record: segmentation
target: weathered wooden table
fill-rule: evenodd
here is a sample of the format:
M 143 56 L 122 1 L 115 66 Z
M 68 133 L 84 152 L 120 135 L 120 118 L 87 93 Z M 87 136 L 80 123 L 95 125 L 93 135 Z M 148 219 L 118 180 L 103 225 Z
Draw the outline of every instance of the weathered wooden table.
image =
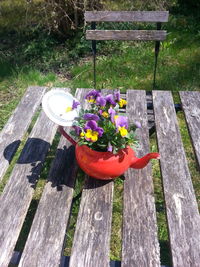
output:
M 61 137 L 37 210 L 22 254 L 14 251 L 17 241 L 34 193 L 34 187 L 37 181 L 47 154 L 56 133 L 57 127 L 41 112 L 29 136 L 18 160 L 0 197 L 0 267 L 8 266 L 10 262 L 19 262 L 19 266 L 34 267 L 44 267 L 68 266 L 68 258 L 62 257 L 63 245 L 70 214 L 76 176 L 77 168 L 74 158 L 74 149 L 67 140 Z M 152 95 L 158 146 L 161 157 L 160 164 L 162 176 L 171 251 L 173 266 L 200 267 L 200 217 L 181 137 L 171 92 L 165 91 L 153 91 Z M 139 170 L 130 169 L 125 173 L 123 207 L 122 266 L 155 267 L 160 265 L 160 257 L 152 176 L 151 163 L 146 168 Z M 110 265 L 109 252 L 109 247 L 111 231 L 113 191 L 114 185 L 113 181 L 105 182 L 86 177 L 80 207 L 69 265 L 74 267 L 95 266 L 103 267 Z M 46 88 L 36 87 L 30 87 L 0 134 L 0 178 L 2 179 L 39 105 Z M 149 134 L 146 95 L 146 91 L 128 90 L 126 96 L 128 103 L 126 111 L 131 121 L 139 120 L 143 126 L 138 131 L 141 146 L 138 152 L 139 156 L 149 152 Z M 191 137 L 198 164 L 200 164 L 200 92 L 180 92 L 180 97 Z M 87 89 L 77 89 L 76 96 L 82 102 Z

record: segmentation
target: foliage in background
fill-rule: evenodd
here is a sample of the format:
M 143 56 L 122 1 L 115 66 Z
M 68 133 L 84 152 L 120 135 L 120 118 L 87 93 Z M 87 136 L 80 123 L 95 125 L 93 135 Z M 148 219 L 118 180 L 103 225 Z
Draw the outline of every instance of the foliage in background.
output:
M 136 0 L 134 1 L 130 0 L 122 1 L 124 0 L 120 0 L 114 1 L 116 0 L 111 0 L 109 1 L 103 1 L 105 9 L 108 10 L 126 10 L 130 11 L 137 10 L 168 10 L 174 6 L 176 5 L 177 1 L 175 0 L 154 0 L 150 1 L 144 0 Z
M 185 15 L 194 15 L 199 17 L 200 15 L 199 8 L 200 10 L 200 1 L 192 0 L 177 0 L 177 5 L 175 6 L 175 10 L 178 12 L 180 12 Z
M 49 33 L 55 33 L 61 38 L 65 39 L 75 33 L 78 29 L 83 28 L 84 22 L 84 12 L 87 10 L 168 10 L 177 5 L 176 0 L 153 0 L 154 1 L 138 0 L 134 1 L 130 0 L 125 1 L 121 0 L 116 1 L 112 0 L 108 1 L 109 0 L 33 0 L 1 0 L 0 5 L 0 30 L 14 30 L 18 32 L 22 32 L 28 28 L 31 31 L 41 28 Z M 194 5 L 194 0 L 192 1 L 194 8 L 199 4 Z M 184 0 L 177 0 L 179 2 L 187 2 Z
M 102 9 L 102 5 L 99 0 L 34 0 L 36 1 L 28 0 L 2 0 L 0 3 L 0 26 L 3 31 L 12 29 L 13 30 L 22 32 L 28 28 L 34 30 L 41 28 L 49 33 L 54 33 L 61 37 L 65 39 L 71 35 L 79 29 L 83 27 L 84 21 L 84 10 L 97 10 Z

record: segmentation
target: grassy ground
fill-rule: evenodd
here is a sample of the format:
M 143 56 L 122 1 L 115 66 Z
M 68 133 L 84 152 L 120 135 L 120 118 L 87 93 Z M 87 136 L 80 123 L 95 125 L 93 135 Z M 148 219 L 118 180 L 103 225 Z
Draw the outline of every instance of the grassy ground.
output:
M 21 36 L 12 33 L 1 36 L 0 52 L 1 56 L 0 61 L 0 129 L 2 128 L 8 118 L 24 92 L 28 85 L 67 86 L 74 88 L 80 87 L 85 88 L 91 88 L 93 85 L 93 70 L 91 52 L 89 47 L 90 43 L 80 36 L 74 40 L 67 41 L 63 44 L 45 34 L 37 32 L 33 34 L 27 33 Z M 181 17 L 171 17 L 169 25 L 164 25 L 168 32 L 167 40 L 161 46 L 157 74 L 157 89 L 174 91 L 181 90 L 199 90 L 200 56 L 199 39 L 200 41 L 199 26 L 189 18 Z M 154 63 L 154 43 L 108 42 L 98 45 L 97 70 L 97 88 L 119 88 L 125 91 L 128 88 L 137 88 L 151 90 L 153 77 Z
M 1 35 L 2 41 L 0 45 L 0 128 L 1 130 L 19 101 L 28 85 L 43 85 L 51 87 L 91 88 L 93 84 L 92 59 L 89 44 L 81 35 L 74 40 L 67 41 L 63 44 L 43 33 L 38 33 L 19 35 L 15 33 Z M 199 40 L 200 41 L 199 26 L 193 18 L 179 16 L 170 18 L 170 23 L 164 27 L 168 30 L 168 38 L 161 46 L 157 75 L 157 89 L 174 91 L 185 90 L 199 90 L 200 58 Z M 97 88 L 119 88 L 124 91 L 129 88 L 151 90 L 152 86 L 154 61 L 154 43 L 108 42 L 104 44 L 98 44 L 97 73 Z M 159 224 L 158 230 L 162 257 L 162 263 L 170 265 L 170 260 L 168 244 L 168 239 L 162 190 L 162 185 L 158 163 L 154 162 L 153 171 L 156 201 L 157 217 Z M 115 184 L 113 225 L 111 243 L 111 258 L 120 260 L 121 255 L 121 241 L 122 197 L 123 183 L 120 179 Z M 22 250 L 26 238 L 45 183 L 48 167 L 54 155 L 57 139 L 53 148 L 50 152 L 34 196 L 26 221 L 28 226 L 23 229 L 16 249 Z M 198 201 L 200 201 L 200 188 L 198 182 L 199 175 L 183 114 L 181 111 L 178 115 L 181 132 Z M 78 212 L 79 200 L 74 203 L 72 211 L 72 218 L 69 225 L 65 253 L 69 256 Z M 81 191 L 83 179 L 80 171 L 76 189 L 75 196 Z M 155 135 L 150 138 L 152 151 L 157 151 Z M 6 175 L 0 188 L 2 192 L 12 168 L 12 164 Z M 21 150 L 12 161 L 14 165 Z M 175 102 L 180 100 L 175 93 Z
M 125 91 L 128 88 L 137 88 L 151 90 L 152 88 L 153 73 L 154 69 L 154 43 L 121 42 L 121 43 L 112 41 L 107 43 L 107 45 L 99 50 L 99 56 L 97 56 L 97 88 L 120 88 Z M 166 41 L 161 46 L 157 74 L 157 89 L 162 90 L 169 90 L 173 91 L 184 90 L 199 90 L 199 79 L 198 77 L 200 69 L 200 51 L 198 42 L 200 38 L 199 34 L 195 34 L 187 31 L 178 31 L 173 28 L 168 26 L 168 36 Z M 72 70 L 73 84 L 76 87 L 92 87 L 93 73 L 92 60 L 88 59 L 81 64 L 73 66 Z M 111 48 L 108 52 L 105 49 Z

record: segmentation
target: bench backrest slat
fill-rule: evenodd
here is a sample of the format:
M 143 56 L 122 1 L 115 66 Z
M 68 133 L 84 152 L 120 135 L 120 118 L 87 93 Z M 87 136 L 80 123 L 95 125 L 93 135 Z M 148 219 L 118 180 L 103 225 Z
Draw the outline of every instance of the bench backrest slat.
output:
M 135 40 L 146 41 L 150 41 L 154 40 L 159 41 L 165 40 L 166 36 L 166 31 L 148 30 L 87 30 L 86 33 L 86 39 L 89 40 L 128 40 L 126 41 Z
M 85 21 L 88 22 L 167 22 L 168 20 L 169 12 L 167 11 L 86 11 L 85 14 Z

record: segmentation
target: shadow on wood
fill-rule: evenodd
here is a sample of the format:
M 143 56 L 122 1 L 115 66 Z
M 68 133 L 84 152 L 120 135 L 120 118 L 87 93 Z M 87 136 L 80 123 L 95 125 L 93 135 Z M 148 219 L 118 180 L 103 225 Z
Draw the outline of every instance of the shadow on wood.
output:
M 51 184 L 52 187 L 57 187 L 57 190 L 61 192 L 63 185 L 73 188 L 74 186 L 74 179 L 70 178 L 73 177 L 73 172 L 76 171 L 75 156 L 75 146 L 72 145 L 68 147 L 65 145 L 61 147 L 63 148 L 59 148 L 56 153 L 53 166 L 50 171 L 49 175 L 48 180 Z
M 9 162 L 9 165 L 11 161 L 21 142 L 20 140 L 16 140 L 14 141 L 7 146 L 4 151 L 3 154 L 4 158 Z

